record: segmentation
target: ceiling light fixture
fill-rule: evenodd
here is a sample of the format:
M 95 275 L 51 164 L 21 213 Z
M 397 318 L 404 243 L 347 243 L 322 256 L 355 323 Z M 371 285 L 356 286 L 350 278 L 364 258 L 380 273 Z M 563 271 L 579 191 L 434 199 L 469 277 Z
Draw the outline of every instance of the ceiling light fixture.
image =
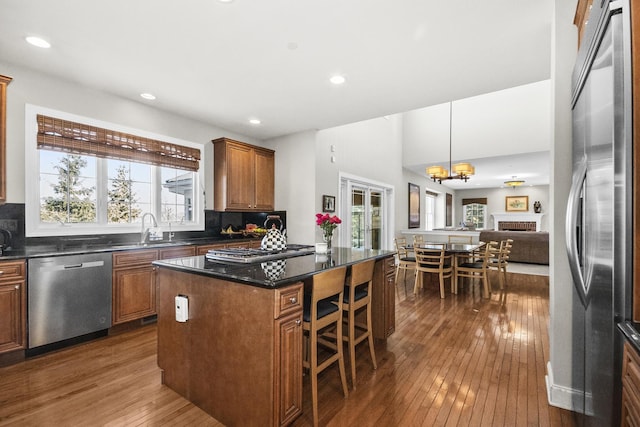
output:
M 340 75 L 334 75 L 329 79 L 331 83 L 335 85 L 339 85 L 345 83 L 346 80 L 344 76 Z
M 261 120 L 257 119 L 250 119 L 249 122 L 254 125 L 258 125 L 261 124 Z
M 467 182 L 470 176 L 475 173 L 475 168 L 470 163 L 464 162 L 452 165 L 451 155 L 452 151 L 452 102 L 450 102 L 450 112 L 449 158 L 449 169 L 453 172 L 449 176 L 449 170 L 445 169 L 441 166 L 432 166 L 427 168 L 426 171 L 433 181 L 441 183 L 444 180 L 459 179 Z
M 149 93 L 144 93 L 140 94 L 141 97 L 148 100 L 155 100 L 156 98 L 153 94 Z
M 526 181 L 522 180 L 518 180 L 517 181 L 516 176 L 513 176 L 511 180 L 505 181 L 504 184 L 511 187 L 515 189 L 517 187 L 522 185 Z
M 51 44 L 45 40 L 39 37 L 34 36 L 30 36 L 25 38 L 26 41 L 30 44 L 37 47 L 44 48 L 50 48 Z

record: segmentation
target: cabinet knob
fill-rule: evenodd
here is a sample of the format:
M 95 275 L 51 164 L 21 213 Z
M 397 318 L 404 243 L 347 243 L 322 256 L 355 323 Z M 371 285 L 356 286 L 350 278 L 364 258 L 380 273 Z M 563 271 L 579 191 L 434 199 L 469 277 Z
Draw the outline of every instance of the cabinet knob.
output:
M 20 288 L 20 285 L 15 285 L 14 289 L 15 288 L 17 290 L 21 289 Z
M 296 304 L 298 301 L 296 297 L 291 297 L 290 299 L 290 303 L 292 304 Z
M 301 324 L 301 320 L 297 319 L 299 320 L 295 320 L 297 321 L 295 322 L 297 326 L 300 326 Z
M 4 271 L 0 270 L 0 275 L 4 274 Z

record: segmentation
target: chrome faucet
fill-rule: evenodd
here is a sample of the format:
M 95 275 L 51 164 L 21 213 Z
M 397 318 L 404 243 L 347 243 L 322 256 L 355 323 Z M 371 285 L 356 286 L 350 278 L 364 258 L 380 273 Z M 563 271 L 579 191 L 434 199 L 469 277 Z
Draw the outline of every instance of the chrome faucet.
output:
M 150 216 L 152 221 L 153 227 L 158 227 L 157 222 L 155 216 L 151 213 L 148 212 L 143 214 L 141 221 L 142 225 L 141 226 L 141 235 L 140 244 L 146 244 L 149 236 L 149 228 L 148 226 L 145 230 L 145 217 Z

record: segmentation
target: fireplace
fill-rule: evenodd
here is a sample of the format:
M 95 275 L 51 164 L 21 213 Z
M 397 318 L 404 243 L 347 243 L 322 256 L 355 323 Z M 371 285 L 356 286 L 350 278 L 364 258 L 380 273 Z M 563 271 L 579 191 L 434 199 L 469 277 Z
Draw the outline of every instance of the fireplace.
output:
M 536 221 L 498 221 L 498 231 L 536 231 Z
M 512 213 L 506 212 L 504 213 L 493 213 L 494 221 L 494 230 L 499 231 L 541 231 L 541 221 L 543 214 L 520 212 L 522 213 Z

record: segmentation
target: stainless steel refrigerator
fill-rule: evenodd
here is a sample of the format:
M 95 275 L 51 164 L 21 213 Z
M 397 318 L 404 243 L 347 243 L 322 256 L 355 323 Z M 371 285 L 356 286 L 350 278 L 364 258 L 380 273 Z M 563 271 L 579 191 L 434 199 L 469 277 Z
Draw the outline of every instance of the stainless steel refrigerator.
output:
M 576 397 L 573 403 L 579 425 L 592 426 L 619 425 L 621 392 L 620 377 L 622 357 L 622 337 L 615 326 L 630 316 L 632 222 L 631 187 L 632 134 L 631 129 L 631 63 L 628 1 L 595 0 L 573 74 L 573 177 L 567 212 L 567 249 L 574 285 L 573 299 L 572 388 Z

